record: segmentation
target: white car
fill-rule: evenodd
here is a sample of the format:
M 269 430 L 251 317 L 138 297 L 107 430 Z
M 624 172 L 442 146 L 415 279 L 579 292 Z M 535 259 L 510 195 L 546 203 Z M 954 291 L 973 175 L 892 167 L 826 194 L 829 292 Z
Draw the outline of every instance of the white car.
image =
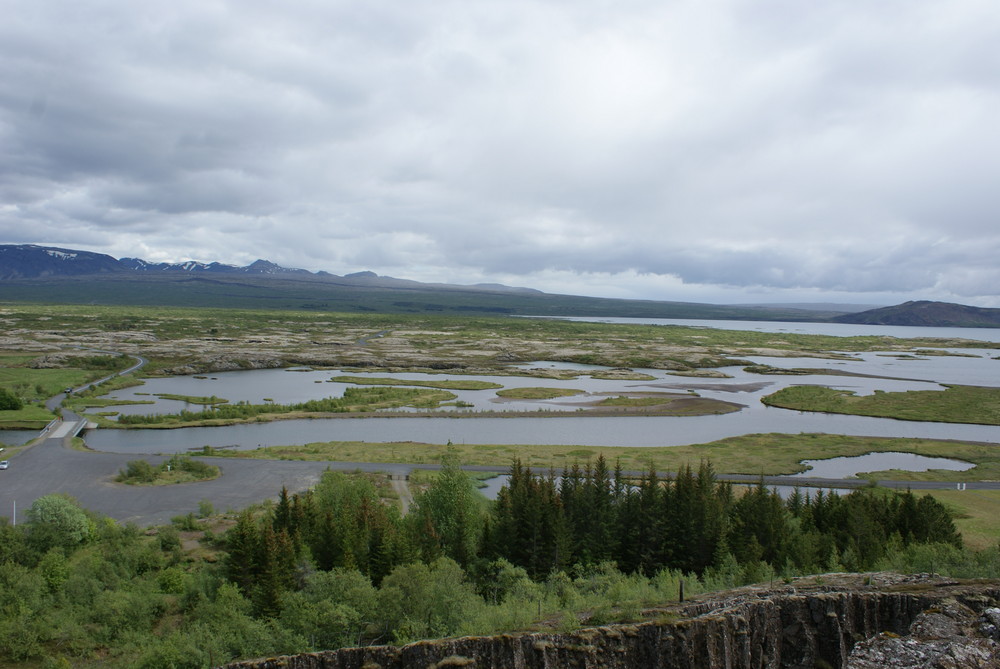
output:
M 0 461 L 0 470 L 4 470 L 8 469 L 9 463 L 8 461 L 4 460 L 5 461 Z

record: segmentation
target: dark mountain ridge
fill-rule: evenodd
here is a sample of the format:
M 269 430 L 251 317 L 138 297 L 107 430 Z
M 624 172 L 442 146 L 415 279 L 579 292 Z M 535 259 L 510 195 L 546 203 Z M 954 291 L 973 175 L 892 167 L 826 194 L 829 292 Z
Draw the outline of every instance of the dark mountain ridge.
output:
M 11 280 L 15 279 L 85 274 L 97 274 L 124 271 L 119 261 L 108 255 L 84 251 L 32 245 L 0 245 L 0 280 Z
M 216 262 L 153 263 L 135 258 L 118 259 L 102 254 L 34 245 L 0 245 L 0 300 L 19 302 L 120 305 L 153 305 L 214 308 L 283 309 L 352 312 L 471 314 L 515 314 L 519 315 L 815 321 L 818 313 L 786 308 L 764 308 L 646 300 L 628 300 L 549 294 L 533 289 L 491 284 L 467 285 L 433 284 L 378 275 L 369 271 L 340 276 L 326 272 L 287 269 L 262 259 L 243 268 Z
M 835 322 L 857 324 L 947 327 L 1000 327 L 1000 309 L 976 307 L 958 304 L 932 301 L 910 301 L 899 305 L 874 309 L 862 312 L 837 316 L 831 319 Z
M 0 280 L 6 281 L 22 279 L 80 276 L 111 273 L 131 274 L 156 273 L 167 275 L 200 274 L 271 276 L 313 278 L 357 285 L 404 288 L 425 287 L 505 292 L 510 291 L 542 294 L 534 289 L 510 287 L 499 284 L 482 284 L 470 286 L 459 286 L 444 284 L 431 284 L 379 275 L 368 270 L 340 276 L 324 271 L 314 272 L 305 269 L 287 268 L 260 258 L 247 266 L 238 266 L 214 262 L 187 261 L 178 263 L 154 263 L 138 258 L 116 259 L 108 255 L 92 252 L 27 244 L 17 245 L 0 245 Z
M 745 305 L 720 305 L 686 302 L 619 299 L 550 294 L 532 289 L 493 284 L 461 285 L 424 283 L 363 271 L 340 276 L 324 271 L 285 268 L 263 259 L 242 267 L 215 262 L 152 263 L 138 258 L 117 259 L 101 253 L 27 244 L 0 246 L 0 300 L 20 302 L 286 309 L 348 312 L 498 314 L 546 316 L 619 317 L 677 319 L 748 320 L 968 327 L 1000 327 L 1000 310 L 936 302 L 910 302 L 896 306 L 863 311 L 843 305 Z

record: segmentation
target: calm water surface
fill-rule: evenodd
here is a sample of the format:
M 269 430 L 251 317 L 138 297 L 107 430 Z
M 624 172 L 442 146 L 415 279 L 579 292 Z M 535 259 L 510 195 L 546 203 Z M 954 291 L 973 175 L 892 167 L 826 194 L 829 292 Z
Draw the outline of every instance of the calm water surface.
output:
M 828 370 L 832 373 L 803 376 L 749 374 L 737 366 L 721 369 L 733 378 L 709 379 L 672 376 L 661 370 L 639 370 L 656 378 L 650 381 L 612 381 L 592 379 L 589 374 L 600 367 L 541 361 L 523 366 L 576 369 L 582 376 L 566 381 L 525 377 L 367 373 L 409 380 L 478 379 L 510 387 L 539 386 L 580 389 L 585 395 L 545 401 L 505 401 L 492 391 L 453 391 L 461 401 L 474 405 L 472 410 L 545 412 L 538 417 L 486 418 L 456 418 L 467 409 L 442 409 L 440 417 L 293 420 L 223 427 L 168 430 L 94 430 L 86 435 L 89 446 L 102 450 L 139 453 L 178 452 L 203 446 L 253 448 L 259 445 L 283 445 L 335 440 L 489 444 L 533 443 L 596 446 L 666 446 L 708 442 L 730 436 L 767 432 L 794 433 L 819 432 L 844 435 L 953 439 L 1000 443 L 1000 428 L 989 426 L 913 422 L 866 417 L 816 414 L 765 407 L 759 398 L 791 384 L 820 384 L 868 395 L 876 390 L 892 391 L 944 389 L 941 383 L 1000 386 L 1000 362 L 997 349 L 955 349 L 956 355 L 915 357 L 884 353 L 853 354 L 847 359 L 753 357 L 751 361 L 776 367 L 801 367 Z M 183 402 L 158 399 L 156 393 L 225 398 L 230 401 L 291 403 L 341 395 L 348 385 L 329 381 L 342 372 L 302 370 L 256 370 L 213 374 L 206 377 L 178 377 L 148 380 L 143 386 L 115 392 L 109 396 L 124 400 L 155 400 L 155 404 L 101 408 L 126 413 L 172 413 L 186 407 Z M 558 415 L 580 411 L 581 403 L 595 402 L 609 395 L 638 391 L 689 393 L 746 405 L 740 412 L 716 416 L 678 417 L 565 417 Z M 761 328 L 810 334 L 883 334 L 903 330 L 903 336 L 947 336 L 1000 342 L 1000 330 L 929 328 L 890 328 L 823 324 L 671 321 L 675 324 L 702 324 L 731 329 Z M 650 322 L 637 319 L 606 319 L 616 322 Z M 869 376 L 840 376 L 844 372 Z
M 963 328 L 907 326 L 879 326 L 855 324 L 778 322 L 774 321 L 729 321 L 686 319 L 626 318 L 566 317 L 558 319 L 582 322 L 597 322 L 625 324 L 669 325 L 718 329 L 800 334 L 810 334 L 847 337 L 856 336 L 883 336 L 899 338 L 924 338 L 967 339 L 987 342 L 1000 343 L 1000 328 Z
M 0 445 L 9 445 L 11 446 L 22 445 L 39 435 L 36 430 L 0 430 Z
M 895 469 L 905 471 L 927 471 L 933 469 L 939 469 L 953 471 L 964 471 L 972 468 L 974 464 L 947 458 L 931 457 L 908 453 L 892 452 L 882 452 L 850 457 L 839 457 L 822 460 L 804 460 L 801 462 L 811 468 L 806 471 L 793 476 L 805 478 L 813 477 L 824 478 L 850 478 L 862 473 Z

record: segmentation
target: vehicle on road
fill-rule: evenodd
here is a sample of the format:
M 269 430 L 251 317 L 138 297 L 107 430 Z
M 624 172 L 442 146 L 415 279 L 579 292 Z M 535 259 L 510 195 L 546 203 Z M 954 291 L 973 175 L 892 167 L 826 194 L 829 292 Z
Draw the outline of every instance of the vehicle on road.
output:
M 8 469 L 10 463 L 6 460 L 2 461 L 0 461 L 0 470 L 4 470 Z

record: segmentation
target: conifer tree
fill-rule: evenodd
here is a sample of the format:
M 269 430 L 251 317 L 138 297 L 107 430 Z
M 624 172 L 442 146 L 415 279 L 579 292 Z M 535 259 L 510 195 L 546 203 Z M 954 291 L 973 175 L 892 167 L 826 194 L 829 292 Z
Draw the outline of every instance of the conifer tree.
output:
M 272 518 L 272 527 L 276 532 L 282 530 L 291 531 L 292 520 L 291 517 L 291 503 L 286 486 L 282 486 L 279 496 L 278 504 L 275 506 Z
M 664 496 L 664 515 L 667 520 L 665 552 L 665 560 L 671 567 L 686 571 L 695 571 L 696 562 L 695 555 L 695 542 L 696 530 L 694 522 L 697 499 L 697 486 L 690 466 L 686 465 L 677 472 L 670 488 L 670 494 Z
M 916 541 L 926 543 L 947 543 L 960 548 L 962 544 L 961 536 L 955 526 L 951 515 L 941 503 L 929 495 L 925 495 L 916 502 L 916 514 L 913 534 Z
M 789 538 L 789 528 L 786 517 L 787 511 L 779 495 L 775 492 L 768 490 L 761 480 L 758 484 L 734 503 L 731 526 L 729 533 L 729 545 L 740 562 L 745 563 L 757 560 L 762 560 L 772 565 L 783 565 L 787 557 L 786 543 Z
M 275 532 L 270 524 L 264 526 L 261 536 L 258 559 L 259 571 L 253 584 L 252 590 L 255 607 L 259 614 L 269 617 L 276 616 L 280 611 L 280 600 L 282 592 L 292 589 L 295 584 L 295 551 L 285 528 Z
M 578 558 L 583 564 L 597 564 L 612 559 L 616 551 L 613 528 L 615 517 L 614 499 L 611 476 L 604 455 L 599 455 L 584 487 L 583 505 L 578 518 L 581 522 L 576 527 L 578 543 L 580 547 Z
M 247 595 L 251 592 L 254 581 L 260 570 L 259 558 L 261 554 L 260 535 L 256 521 L 249 510 L 243 510 L 238 514 L 236 524 L 226 534 L 227 557 L 225 563 L 225 567 L 229 578 Z

